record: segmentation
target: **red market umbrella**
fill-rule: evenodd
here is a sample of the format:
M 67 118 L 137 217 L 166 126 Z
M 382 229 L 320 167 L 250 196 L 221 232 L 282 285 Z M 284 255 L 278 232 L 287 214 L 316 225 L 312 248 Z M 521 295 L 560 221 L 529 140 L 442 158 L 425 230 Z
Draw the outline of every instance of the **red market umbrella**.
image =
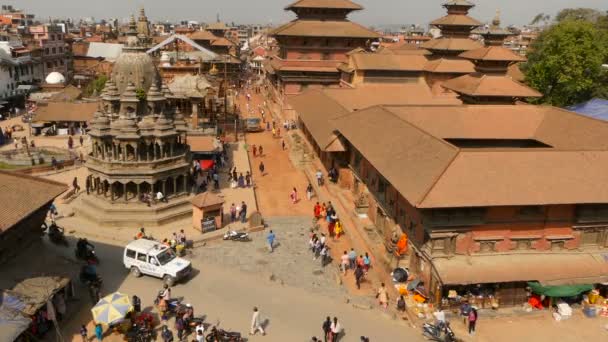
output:
M 208 170 L 213 168 L 215 164 L 216 163 L 212 160 L 201 160 L 199 163 L 201 167 L 202 170 Z

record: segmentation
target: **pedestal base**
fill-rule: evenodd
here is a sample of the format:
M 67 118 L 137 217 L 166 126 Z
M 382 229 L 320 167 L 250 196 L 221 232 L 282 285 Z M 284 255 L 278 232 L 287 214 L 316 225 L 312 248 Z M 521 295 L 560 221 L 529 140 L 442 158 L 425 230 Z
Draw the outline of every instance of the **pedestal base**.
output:
M 110 203 L 101 198 L 94 196 L 88 196 L 84 195 L 81 200 L 74 208 L 75 214 L 104 226 L 127 227 L 136 227 L 159 226 L 171 223 L 192 216 L 192 205 L 190 202 L 193 196 L 185 195 L 169 199 L 168 203 L 159 203 L 149 207 L 143 203 Z

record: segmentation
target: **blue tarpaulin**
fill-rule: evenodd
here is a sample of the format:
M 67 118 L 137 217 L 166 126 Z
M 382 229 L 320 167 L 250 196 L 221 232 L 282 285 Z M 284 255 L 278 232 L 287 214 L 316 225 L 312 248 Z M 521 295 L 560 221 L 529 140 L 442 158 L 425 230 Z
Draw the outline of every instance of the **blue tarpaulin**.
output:
M 29 327 L 31 320 L 22 314 L 21 310 L 26 309 L 26 304 L 19 296 L 10 291 L 6 291 L 0 294 L 0 341 L 13 341 L 24 331 Z
M 586 102 L 575 105 L 565 108 L 576 113 L 590 117 L 602 120 L 608 121 L 608 100 L 597 98 L 595 98 Z

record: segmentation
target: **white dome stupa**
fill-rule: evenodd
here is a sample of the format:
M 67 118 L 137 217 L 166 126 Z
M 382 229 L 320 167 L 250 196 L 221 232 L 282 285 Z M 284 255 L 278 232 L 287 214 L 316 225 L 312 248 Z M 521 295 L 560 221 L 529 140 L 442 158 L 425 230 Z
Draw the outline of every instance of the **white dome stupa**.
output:
M 47 84 L 54 85 L 65 84 L 66 79 L 65 78 L 61 73 L 57 72 L 52 72 L 48 74 L 45 80 L 45 81 Z

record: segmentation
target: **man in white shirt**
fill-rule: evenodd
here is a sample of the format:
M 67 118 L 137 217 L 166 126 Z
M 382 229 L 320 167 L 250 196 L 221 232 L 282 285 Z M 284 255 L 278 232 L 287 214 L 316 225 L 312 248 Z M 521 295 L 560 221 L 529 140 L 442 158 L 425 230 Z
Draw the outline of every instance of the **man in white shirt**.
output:
M 265 336 L 265 332 L 261 324 L 261 322 L 259 316 L 259 312 L 257 307 L 254 307 L 253 312 L 251 323 L 250 335 L 256 334 L 258 330 L 259 331 Z
M 157 202 L 163 202 L 168 203 L 167 199 L 166 198 L 163 194 L 163 193 L 159 191 L 158 193 L 157 191 L 156 198 Z

